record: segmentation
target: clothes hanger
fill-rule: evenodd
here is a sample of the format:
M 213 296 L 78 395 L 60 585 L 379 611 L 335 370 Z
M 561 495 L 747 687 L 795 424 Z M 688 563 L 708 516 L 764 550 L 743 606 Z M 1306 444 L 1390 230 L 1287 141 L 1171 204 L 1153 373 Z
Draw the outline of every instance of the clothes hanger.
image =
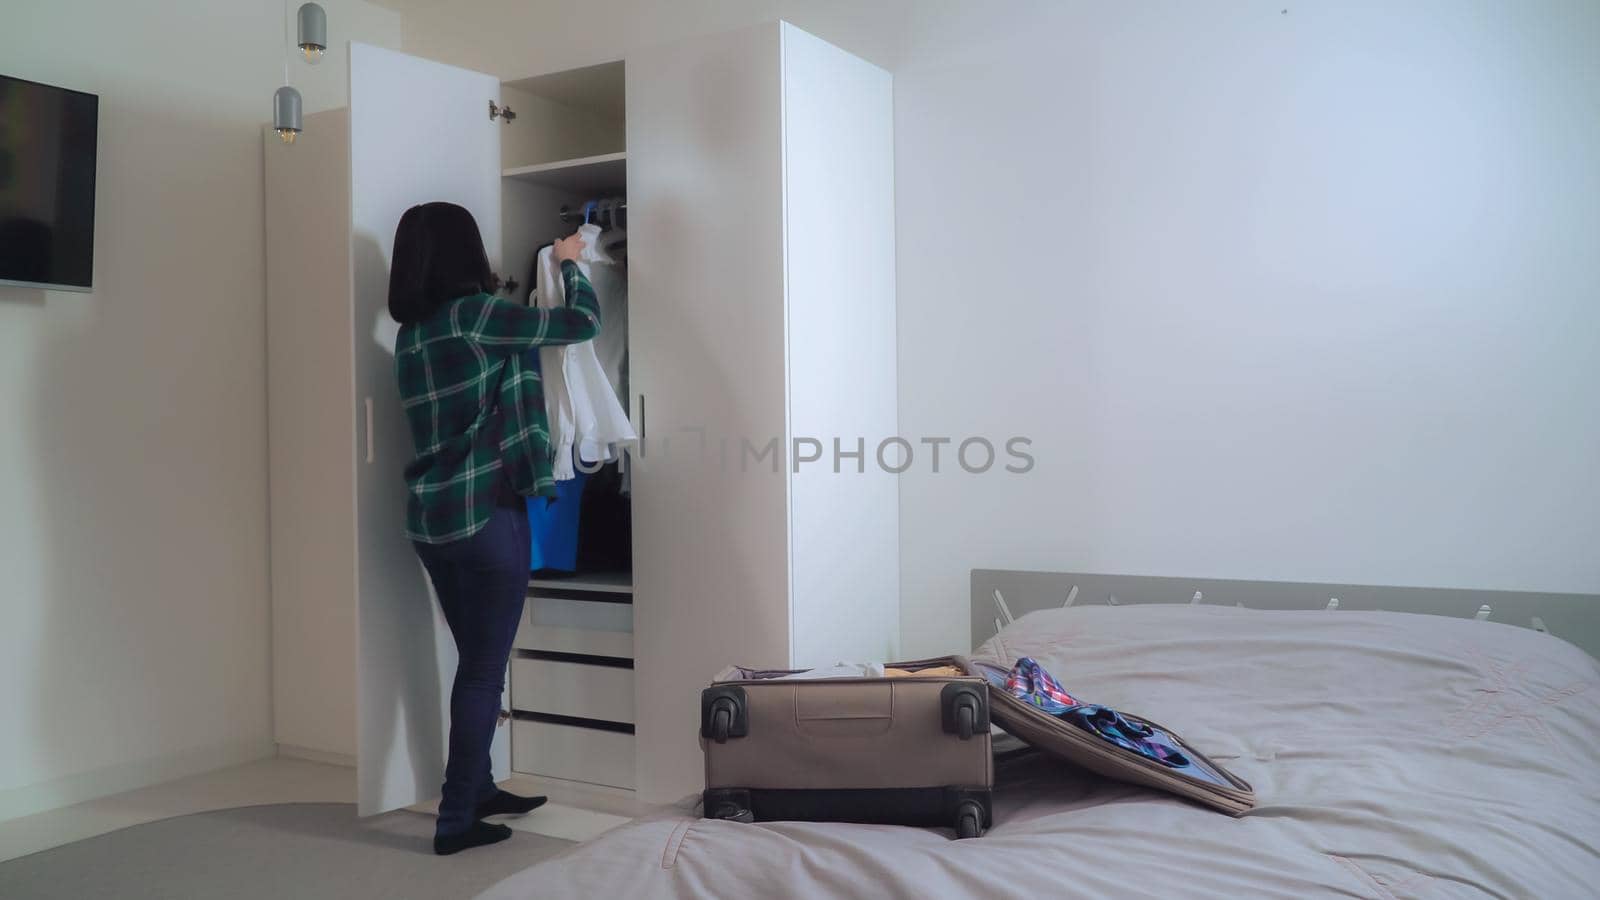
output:
M 601 235 L 603 233 L 600 221 L 608 211 L 607 202 L 603 199 L 595 199 L 586 202 L 583 207 L 584 213 L 584 226 L 593 226 L 596 231 L 594 238 L 585 247 L 581 254 L 583 262 L 611 264 L 615 261 L 606 253 Z

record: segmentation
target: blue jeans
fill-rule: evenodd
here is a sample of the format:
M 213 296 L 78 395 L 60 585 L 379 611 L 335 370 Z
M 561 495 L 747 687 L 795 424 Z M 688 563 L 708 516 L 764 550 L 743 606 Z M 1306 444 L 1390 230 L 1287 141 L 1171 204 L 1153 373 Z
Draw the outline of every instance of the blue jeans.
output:
M 472 537 L 445 544 L 413 543 L 431 579 L 458 651 L 459 660 L 451 694 L 448 758 L 436 831 L 441 836 L 465 832 L 476 821 L 476 807 L 496 793 L 491 773 L 490 748 L 499 716 L 506 668 L 523 608 L 529 577 L 530 546 L 529 527 L 525 510 L 497 506 L 486 526 Z

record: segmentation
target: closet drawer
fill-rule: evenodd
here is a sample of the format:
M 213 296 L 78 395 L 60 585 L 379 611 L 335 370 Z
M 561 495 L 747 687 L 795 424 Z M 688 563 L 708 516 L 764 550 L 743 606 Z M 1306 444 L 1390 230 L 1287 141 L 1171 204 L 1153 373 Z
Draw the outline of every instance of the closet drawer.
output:
M 624 603 L 587 601 L 533 596 L 528 598 L 525 613 L 513 645 L 520 649 L 602 656 L 631 659 L 633 655 L 632 606 Z
M 519 629 L 515 646 L 521 649 L 600 656 L 628 659 L 633 658 L 633 641 L 631 632 L 618 632 L 551 626 L 533 625 L 525 622 Z
M 517 772 L 630 789 L 634 788 L 634 736 L 630 734 L 536 721 L 517 720 L 512 723 L 512 769 Z
M 515 710 L 622 723 L 634 723 L 634 673 L 632 669 L 543 659 L 513 658 L 512 663 L 512 703 Z

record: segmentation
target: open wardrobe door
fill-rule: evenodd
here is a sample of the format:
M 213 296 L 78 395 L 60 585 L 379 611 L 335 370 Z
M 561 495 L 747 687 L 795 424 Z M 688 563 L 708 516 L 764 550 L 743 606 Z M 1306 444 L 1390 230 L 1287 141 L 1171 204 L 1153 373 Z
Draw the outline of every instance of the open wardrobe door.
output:
M 358 570 L 358 797 L 361 816 L 427 801 L 439 794 L 445 762 L 447 707 L 456 660 L 454 646 L 425 574 L 405 533 L 406 493 L 403 471 L 414 452 L 395 381 L 394 344 L 398 327 L 387 313 L 388 275 L 396 225 L 406 208 L 429 201 L 450 201 L 468 208 L 477 220 L 494 270 L 501 270 L 500 121 L 490 118 L 490 103 L 500 101 L 500 82 L 494 77 L 366 45 L 352 44 L 350 52 L 350 169 L 354 337 L 354 397 L 357 420 L 356 479 Z M 493 758 L 496 779 L 509 774 L 509 741 L 503 727 L 496 736 Z

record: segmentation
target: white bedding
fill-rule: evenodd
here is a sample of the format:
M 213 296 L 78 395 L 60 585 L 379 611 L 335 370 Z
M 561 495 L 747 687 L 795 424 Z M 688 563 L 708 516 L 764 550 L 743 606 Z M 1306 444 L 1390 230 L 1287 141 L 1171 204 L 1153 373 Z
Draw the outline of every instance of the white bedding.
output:
M 1226 607 L 1152 605 L 1048 610 L 1018 619 L 977 654 L 1001 660 L 1033 655 L 1080 699 L 1120 708 L 1162 723 L 1254 786 L 1259 806 L 1238 820 L 1151 791 L 1109 783 L 1037 757 L 998 767 L 994 828 L 981 840 L 951 841 L 948 831 L 824 823 L 737 824 L 669 813 L 630 824 L 509 878 L 481 896 L 489 898 L 620 897 L 854 897 L 941 898 L 1175 897 L 1582 898 L 1600 894 L 1600 664 L 1576 648 L 1538 632 L 1489 622 L 1392 613 L 1259 611 Z

